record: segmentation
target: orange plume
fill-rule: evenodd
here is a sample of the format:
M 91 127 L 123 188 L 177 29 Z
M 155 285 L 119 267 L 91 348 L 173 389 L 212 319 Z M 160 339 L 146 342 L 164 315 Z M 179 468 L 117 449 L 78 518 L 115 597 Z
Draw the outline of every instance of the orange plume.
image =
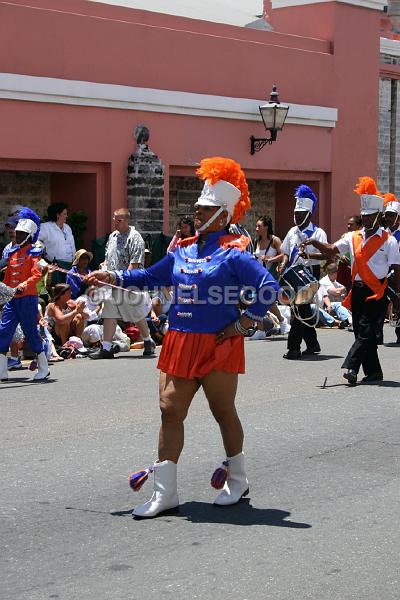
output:
M 357 185 L 354 190 L 357 194 L 362 195 L 373 195 L 382 196 L 381 192 L 377 188 L 376 183 L 374 179 L 370 177 L 360 177 Z
M 398 200 L 394 194 L 392 193 L 388 193 L 384 194 L 384 206 L 391 202 L 398 202 Z
M 199 178 L 207 182 L 212 185 L 221 180 L 229 182 L 240 190 L 241 195 L 235 206 L 233 215 L 231 221 L 232 224 L 236 223 L 241 220 L 244 215 L 251 205 L 249 195 L 248 187 L 245 176 L 239 164 L 232 159 L 220 157 L 213 157 L 202 159 L 199 167 L 196 172 Z

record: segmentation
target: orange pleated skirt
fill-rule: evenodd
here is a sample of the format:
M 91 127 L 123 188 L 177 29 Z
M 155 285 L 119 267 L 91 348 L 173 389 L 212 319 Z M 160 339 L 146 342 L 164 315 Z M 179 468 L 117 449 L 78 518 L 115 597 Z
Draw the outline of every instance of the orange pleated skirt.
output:
M 245 373 L 244 339 L 241 335 L 228 338 L 217 346 L 215 334 L 192 333 L 169 330 L 164 338 L 157 367 L 162 371 L 173 376 L 191 379 L 203 377 L 212 371 L 222 371 L 230 373 Z

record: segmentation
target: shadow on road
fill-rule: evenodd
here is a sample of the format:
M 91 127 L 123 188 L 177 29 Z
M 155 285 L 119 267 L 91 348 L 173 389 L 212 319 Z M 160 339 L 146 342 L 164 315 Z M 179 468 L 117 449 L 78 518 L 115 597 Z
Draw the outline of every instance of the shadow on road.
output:
M 312 355 L 303 355 L 301 358 L 302 361 L 309 361 L 313 362 L 324 361 L 339 358 L 343 358 L 343 356 L 339 355 L 319 354 L 316 354 Z
M 313 527 L 309 524 L 285 520 L 290 516 L 290 512 L 277 509 L 262 509 L 254 508 L 250 503 L 249 499 L 242 498 L 239 503 L 232 506 L 220 507 L 209 503 L 192 501 L 183 504 L 179 506 L 179 510 L 175 510 L 172 518 L 183 518 L 192 523 L 216 523 L 238 525 L 242 526 L 261 525 L 302 529 L 307 529 Z M 131 515 L 132 509 L 120 511 L 114 511 L 110 513 L 113 516 L 123 517 Z M 133 519 L 139 523 L 147 520 L 146 519 Z M 160 514 L 159 519 L 164 517 Z M 170 514 L 167 518 L 171 518 Z
M 237 504 L 230 506 L 221 507 L 207 503 L 194 501 L 185 503 L 181 506 L 177 516 L 182 517 L 193 523 L 217 523 L 238 525 L 242 526 L 261 525 L 305 529 L 311 528 L 310 524 L 285 520 L 292 514 L 286 511 L 275 509 L 264 509 L 254 508 L 250 503 L 249 499 L 243 499 Z
M 27 377 L 11 378 L 9 377 L 7 381 L 0 383 L 0 390 L 7 389 L 14 389 L 22 387 L 27 387 L 32 385 L 35 386 L 57 382 L 59 380 L 52 378 L 47 378 L 43 380 L 39 381 L 33 381 L 32 378 Z
M 400 382 L 396 381 L 388 380 L 382 380 L 384 381 L 369 382 L 365 382 L 359 381 L 360 385 L 366 386 L 366 385 L 370 386 L 383 387 L 393 388 L 400 387 Z

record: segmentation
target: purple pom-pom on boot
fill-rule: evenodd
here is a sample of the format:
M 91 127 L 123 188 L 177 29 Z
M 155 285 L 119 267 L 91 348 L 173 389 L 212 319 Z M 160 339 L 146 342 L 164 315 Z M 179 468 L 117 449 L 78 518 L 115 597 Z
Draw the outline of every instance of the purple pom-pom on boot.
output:
M 213 474 L 210 482 L 212 487 L 218 490 L 222 489 L 224 486 L 228 476 L 229 461 L 225 460 L 220 467 L 215 470 Z

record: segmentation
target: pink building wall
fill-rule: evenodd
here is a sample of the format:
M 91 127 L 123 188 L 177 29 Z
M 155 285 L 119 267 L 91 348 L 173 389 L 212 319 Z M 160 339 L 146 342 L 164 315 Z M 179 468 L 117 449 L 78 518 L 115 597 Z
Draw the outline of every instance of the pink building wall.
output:
M 358 207 L 352 190 L 359 175 L 376 175 L 379 59 L 379 12 L 336 2 L 274 10 L 271 16 L 273 26 L 284 33 L 259 31 L 76 0 L 29 0 L 13 0 L 12 4 L 0 1 L 0 72 L 217 95 L 238 98 L 266 98 L 272 83 L 278 83 L 281 100 L 294 103 L 338 108 L 339 118 L 335 128 L 287 124 L 275 143 L 253 156 L 249 154 L 249 136 L 264 136 L 261 123 L 239 120 L 14 100 L 0 100 L 0 170 L 11 164 L 57 172 L 96 174 L 96 198 L 93 197 L 93 185 L 85 185 L 89 208 L 96 213 L 95 234 L 100 235 L 110 227 L 112 210 L 126 202 L 126 169 L 128 156 L 135 148 L 132 132 L 137 123 L 146 123 L 151 133 L 150 146 L 162 159 L 170 175 L 182 167 L 191 167 L 204 156 L 218 154 L 231 156 L 240 162 L 248 175 L 270 179 L 315 182 L 320 194 L 320 222 L 335 237 L 342 232 L 347 214 L 356 212 Z M 276 195 L 280 222 L 290 224 L 293 199 L 287 196 L 293 184 L 281 184 Z M 82 207 L 82 194 L 77 194 L 73 208 Z

